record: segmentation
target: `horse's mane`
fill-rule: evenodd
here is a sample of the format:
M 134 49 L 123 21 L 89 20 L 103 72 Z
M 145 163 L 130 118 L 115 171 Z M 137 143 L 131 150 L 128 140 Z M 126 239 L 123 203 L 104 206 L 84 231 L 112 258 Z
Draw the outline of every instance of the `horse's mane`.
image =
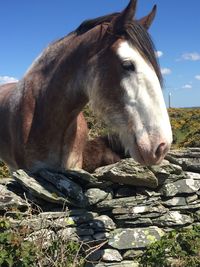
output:
M 115 17 L 120 14 L 118 13 L 114 13 L 107 15 L 95 18 L 95 19 L 86 20 L 81 23 L 80 25 L 75 31 L 78 35 L 81 34 L 82 34 L 103 23 L 110 23 L 114 17 Z
M 124 35 L 128 37 L 128 39 L 133 46 L 137 49 L 148 62 L 150 62 L 154 69 L 156 73 L 161 84 L 162 86 L 162 75 L 160 69 L 160 67 L 155 55 L 155 48 L 150 36 L 146 29 L 139 23 L 135 20 L 133 20 L 124 26 L 124 28 L 119 32 L 121 33 L 117 33 L 117 36 L 121 35 L 122 36 Z M 121 13 L 113 13 L 108 15 L 99 17 L 94 19 L 84 21 L 74 32 L 78 35 L 84 34 L 85 33 L 97 26 L 104 23 L 110 23 L 113 19 L 115 17 L 119 15 Z M 113 35 L 115 35 L 114 32 Z

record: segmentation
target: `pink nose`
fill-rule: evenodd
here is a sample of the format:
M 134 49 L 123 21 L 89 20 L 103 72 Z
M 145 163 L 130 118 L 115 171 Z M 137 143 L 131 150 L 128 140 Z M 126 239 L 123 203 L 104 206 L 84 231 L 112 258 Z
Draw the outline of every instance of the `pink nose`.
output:
M 160 144 L 159 144 L 155 152 L 155 158 L 158 162 L 159 161 L 161 157 L 162 159 L 166 154 L 169 149 L 166 143 L 162 143 Z
M 141 157 L 143 161 L 143 164 L 148 165 L 153 165 L 161 163 L 161 161 L 162 161 L 169 150 L 170 148 L 170 144 L 163 142 L 161 142 L 156 148 L 156 149 L 148 151 L 146 149 L 142 149 L 142 148 L 138 146 Z

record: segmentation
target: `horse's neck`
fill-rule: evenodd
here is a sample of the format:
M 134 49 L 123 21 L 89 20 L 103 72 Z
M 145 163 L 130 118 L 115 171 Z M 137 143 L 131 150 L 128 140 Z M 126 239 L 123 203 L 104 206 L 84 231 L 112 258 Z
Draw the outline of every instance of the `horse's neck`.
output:
M 73 42 L 74 35 L 72 34 L 49 46 L 33 64 L 24 77 L 26 87 L 25 88 L 26 94 L 33 93 L 36 98 L 36 102 L 38 99 L 38 106 L 48 119 L 48 115 L 55 116 L 59 119 L 64 115 L 69 114 L 74 115 L 79 113 L 88 100 L 83 87 L 84 80 L 83 71 L 80 67 L 80 55 L 74 52 L 79 41 Z

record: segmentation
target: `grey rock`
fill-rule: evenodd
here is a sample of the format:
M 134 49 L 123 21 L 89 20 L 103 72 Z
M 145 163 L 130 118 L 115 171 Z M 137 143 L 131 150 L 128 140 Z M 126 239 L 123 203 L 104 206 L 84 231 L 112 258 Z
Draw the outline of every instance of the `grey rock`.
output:
M 186 177 L 190 179 L 199 180 L 200 180 L 200 173 L 190 172 L 185 172 Z
M 0 209 L 1 211 L 5 211 L 13 208 L 22 209 L 27 209 L 29 206 L 29 204 L 20 197 L 14 193 L 8 190 L 5 185 L 0 184 Z
M 162 203 L 163 205 L 169 207 L 176 206 L 176 207 L 178 206 L 187 205 L 187 202 L 185 197 L 173 197 L 167 200 L 163 200 Z
M 90 185 L 88 184 L 95 185 L 99 183 L 97 179 L 91 174 L 86 171 L 81 169 L 76 169 L 78 170 L 66 170 L 62 172 L 62 174 L 72 180 L 76 183 L 80 184 L 83 187 Z
M 32 216 L 30 217 L 26 216 L 28 217 L 23 217 L 19 219 L 17 219 L 9 218 L 9 222 L 12 228 L 14 228 L 23 227 L 27 229 L 31 232 L 38 231 L 41 229 L 46 229 L 52 226 L 52 220 L 45 219 L 41 218 L 36 217 L 38 216 Z
M 185 171 L 199 172 L 200 170 L 200 160 L 199 153 L 197 153 L 198 157 L 197 156 L 193 157 L 192 156 L 192 155 L 187 154 L 180 158 L 170 154 L 166 157 L 169 161 L 176 164 L 181 166 Z
M 200 158 L 200 148 L 197 147 L 195 148 L 190 147 L 190 148 L 175 149 L 170 151 L 168 154 L 169 155 L 170 155 L 176 158 Z
M 167 212 L 167 210 L 164 206 L 160 205 L 155 205 L 155 204 L 153 205 L 144 205 L 136 206 L 125 208 L 114 208 L 112 212 L 114 214 L 124 214 L 126 216 L 130 216 L 131 219 L 131 215 L 136 218 L 138 214 L 140 217 L 145 213 L 155 213 L 162 214 Z
M 135 249 L 144 248 L 153 242 L 154 242 L 160 239 L 164 234 L 163 230 L 155 226 L 151 226 L 153 227 L 135 228 L 126 228 L 128 229 L 119 228 L 113 231 L 108 243 L 111 247 L 121 250 L 126 249 Z
M 200 181 L 192 179 L 182 179 L 184 180 L 180 180 L 173 182 L 175 183 L 171 183 L 163 185 L 162 190 L 161 188 L 161 193 L 165 196 L 169 197 L 170 196 L 174 196 L 178 194 L 189 194 L 197 192 L 200 188 Z
M 191 195 L 187 197 L 186 196 L 186 201 L 188 205 L 193 204 L 197 199 L 198 201 L 198 195 L 196 194 L 192 194 L 194 195 Z M 185 205 L 184 203 L 183 205 Z
M 58 226 L 56 227 L 61 227 L 63 228 L 67 226 L 68 225 L 72 225 L 77 226 L 82 224 L 87 223 L 94 220 L 98 215 L 99 214 L 92 212 L 88 212 L 88 211 L 83 214 L 71 216 L 64 218 L 59 218 L 55 220 L 54 221 L 54 225 Z
M 167 162 L 167 165 L 164 161 L 162 164 L 154 166 L 149 167 L 150 169 L 156 176 L 159 180 L 159 184 L 160 184 L 170 177 L 171 174 L 179 175 L 183 174 L 182 168 L 180 166 L 172 164 L 169 164 L 169 162 Z
M 147 196 L 145 196 L 139 195 L 141 196 L 137 196 L 121 198 L 109 200 L 105 200 L 97 204 L 97 208 L 105 210 L 109 210 L 114 208 L 121 207 L 135 206 L 139 204 L 144 203 L 144 202 L 147 198 Z
M 137 257 L 142 255 L 144 252 L 143 250 L 138 249 L 136 250 L 127 250 L 123 255 L 123 259 L 126 260 L 131 260 Z
M 85 196 L 90 205 L 93 205 L 105 199 L 106 198 L 107 198 L 109 193 L 105 191 L 98 188 L 91 188 L 86 191 Z
M 102 260 L 106 262 L 121 262 L 123 259 L 121 255 L 118 250 L 114 249 L 105 249 L 103 250 L 102 251 Z
M 48 182 L 54 185 L 57 190 L 62 193 L 62 194 L 65 198 L 70 199 L 77 204 L 76 205 L 76 206 L 83 207 L 87 206 L 87 199 L 85 196 L 81 187 L 70 179 L 65 176 L 62 174 L 57 173 L 53 173 L 49 171 L 45 170 L 41 170 L 39 173 L 40 176 Z
M 139 267 L 139 263 L 136 261 L 121 261 L 123 262 L 108 263 L 104 263 L 102 262 L 97 264 L 89 263 L 85 263 L 87 264 L 83 267 Z
M 90 227 L 99 231 L 101 231 L 103 228 L 106 232 L 108 229 L 108 231 L 112 230 L 116 228 L 116 226 L 112 219 L 106 215 L 101 215 L 97 217 L 93 220 L 94 221 L 89 222 Z
M 187 211 L 193 212 L 191 211 L 196 210 L 200 208 L 200 201 L 199 199 L 193 202 L 188 204 L 189 205 L 180 206 L 176 207 L 175 205 L 175 207 L 171 207 L 171 210 Z
M 46 183 L 45 185 L 35 179 L 34 176 L 28 175 L 25 171 L 21 170 L 19 170 L 13 173 L 13 175 L 14 179 L 23 187 L 25 191 L 27 191 L 32 195 L 40 199 L 47 201 L 51 203 L 55 203 L 59 204 L 70 203 L 67 199 L 65 199 L 63 194 L 61 194 L 58 190 L 57 191 L 53 185 Z
M 147 167 L 142 166 L 134 161 L 134 160 L 130 158 L 128 159 L 124 159 L 117 163 L 103 167 L 98 168 L 93 175 L 97 178 L 101 180 L 108 180 L 116 183 L 133 185 L 138 186 L 143 186 L 152 188 L 156 188 L 158 185 L 158 181 L 153 172 L 148 169 Z
M 168 227 L 177 226 L 181 226 L 193 223 L 194 220 L 188 215 L 182 214 L 178 211 L 169 211 L 169 212 L 165 214 L 160 217 L 153 219 L 152 220 L 154 225 L 156 225 L 160 227 Z

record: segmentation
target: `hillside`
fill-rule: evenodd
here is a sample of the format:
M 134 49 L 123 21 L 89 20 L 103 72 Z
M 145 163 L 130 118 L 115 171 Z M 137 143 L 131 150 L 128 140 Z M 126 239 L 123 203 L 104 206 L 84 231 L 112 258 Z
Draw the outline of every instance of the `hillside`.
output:
M 200 108 L 178 108 L 180 109 L 174 108 L 170 108 L 169 111 L 170 118 L 173 132 L 173 146 L 178 147 L 200 147 Z

